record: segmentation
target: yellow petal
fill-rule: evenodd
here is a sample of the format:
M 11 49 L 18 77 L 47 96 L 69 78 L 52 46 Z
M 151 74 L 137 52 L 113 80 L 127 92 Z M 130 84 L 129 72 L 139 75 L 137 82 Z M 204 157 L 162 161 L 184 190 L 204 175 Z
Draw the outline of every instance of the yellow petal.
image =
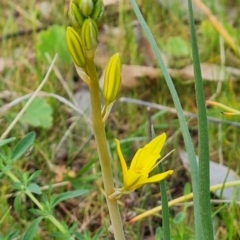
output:
M 145 146 L 146 150 L 147 148 L 149 152 L 154 154 L 158 154 L 162 149 L 166 139 L 166 135 L 167 134 L 163 133 L 162 134 L 156 137 Z
M 158 182 L 162 180 L 171 175 L 172 175 L 173 171 L 174 170 L 171 170 L 164 172 L 153 176 L 147 179 L 147 182 L 146 180 L 145 184 L 148 183 Z
M 127 185 L 127 167 L 126 162 L 121 151 L 120 144 L 119 140 L 117 139 L 115 139 L 117 151 L 120 161 L 122 169 L 123 179 L 123 184 L 124 186 Z
M 139 180 L 141 182 L 147 179 L 148 176 L 141 175 L 136 173 L 135 171 L 129 170 L 128 169 L 127 176 L 127 180 L 125 185 L 124 183 L 124 189 L 128 191 L 135 191 L 133 190 L 137 189 L 138 184 Z
M 144 147 L 138 150 L 133 159 L 131 164 L 130 169 L 138 173 L 145 174 L 143 175 L 149 174 L 156 162 L 160 157 L 160 153 L 165 142 L 166 138 L 166 134 L 164 133 L 163 133 L 144 146 Z
M 141 175 L 141 177 L 139 174 L 137 179 L 135 175 L 135 181 L 134 183 L 132 178 L 131 180 L 132 181 L 128 186 L 124 186 L 124 191 L 133 191 L 141 187 L 146 184 L 150 183 L 159 182 L 172 174 L 173 172 L 174 171 L 170 170 L 163 173 L 159 174 L 158 174 L 149 178 L 145 176 Z M 134 176 L 133 174 L 132 177 Z M 130 183 L 130 181 L 128 182 Z

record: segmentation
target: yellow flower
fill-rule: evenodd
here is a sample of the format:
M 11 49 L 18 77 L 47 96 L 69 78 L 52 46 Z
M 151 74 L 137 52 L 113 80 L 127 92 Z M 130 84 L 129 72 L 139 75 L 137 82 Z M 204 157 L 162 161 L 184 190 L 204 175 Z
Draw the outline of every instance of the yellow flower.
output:
M 117 151 L 119 156 L 123 174 L 123 187 L 119 189 L 116 189 L 114 193 L 109 196 L 109 198 L 118 198 L 125 194 L 132 192 L 137 189 L 148 183 L 158 182 L 164 179 L 174 172 L 171 170 L 149 177 L 149 173 L 157 166 L 157 161 L 160 157 L 160 153 L 165 142 L 167 134 L 163 133 L 144 146 L 144 147 L 139 149 L 136 153 L 132 161 L 129 170 L 127 167 L 126 162 L 122 154 L 119 140 L 116 140 L 117 147 Z

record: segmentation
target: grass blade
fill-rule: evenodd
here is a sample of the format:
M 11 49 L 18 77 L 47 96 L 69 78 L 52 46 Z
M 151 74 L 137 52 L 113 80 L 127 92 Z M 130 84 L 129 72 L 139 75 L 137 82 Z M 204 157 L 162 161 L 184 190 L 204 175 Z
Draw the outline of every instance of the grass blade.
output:
M 162 209 L 162 219 L 163 239 L 166 240 L 170 240 L 171 238 L 170 232 L 170 228 L 169 217 L 170 217 L 169 212 L 168 202 L 166 186 L 166 181 L 164 180 L 160 182 L 161 199 Z M 160 173 L 164 172 L 163 168 L 162 163 L 160 163 L 158 168 Z
M 198 179 L 198 167 L 195 154 L 193 145 L 185 118 L 183 114 L 183 110 L 177 93 L 172 80 L 162 59 L 161 54 L 149 28 L 144 19 L 137 5 L 135 0 L 129 0 L 135 13 L 151 46 L 157 59 L 158 65 L 159 65 L 168 87 L 172 97 L 177 113 L 186 148 L 188 155 L 189 162 L 193 187 L 194 199 L 194 213 L 195 221 L 196 239 L 202 239 L 201 230 L 201 225 L 199 203 Z
M 199 149 L 199 202 L 200 212 L 202 227 L 202 231 L 203 235 L 206 240 L 213 240 L 213 231 L 211 215 L 210 197 L 210 193 L 209 189 L 210 187 L 209 164 L 209 152 L 208 127 L 207 116 L 206 112 L 204 91 L 199 58 L 197 42 L 194 20 L 193 13 L 192 5 L 192 1 L 188 0 L 189 15 L 190 27 L 191 38 L 192 52 L 194 71 L 197 108 L 198 120 L 198 127 L 199 131 L 198 135 Z
M 161 202 L 162 208 L 162 220 L 163 238 L 165 240 L 169 240 L 171 239 L 170 228 L 169 218 L 170 218 L 169 212 L 168 201 L 166 186 L 166 182 L 165 179 L 162 181 L 160 181 Z M 161 162 L 158 167 L 159 171 L 159 173 L 163 173 L 164 172 L 163 165 Z M 157 136 L 156 135 L 153 127 L 152 125 L 151 132 L 152 138 Z

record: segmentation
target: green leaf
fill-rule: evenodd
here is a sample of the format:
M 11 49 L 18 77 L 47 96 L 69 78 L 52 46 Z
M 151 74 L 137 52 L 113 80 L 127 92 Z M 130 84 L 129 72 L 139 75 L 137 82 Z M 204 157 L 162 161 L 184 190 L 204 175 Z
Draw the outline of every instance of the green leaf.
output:
M 25 188 L 22 182 L 14 182 L 12 186 L 13 189 L 17 189 L 18 190 L 23 191 Z
M 56 53 L 58 53 L 58 57 L 62 63 L 67 65 L 71 63 L 71 59 L 66 43 L 66 31 L 64 27 L 56 25 L 54 25 L 50 27 L 45 31 L 41 31 L 38 37 L 38 42 L 37 40 L 36 48 L 37 56 L 40 61 L 46 61 L 46 57 L 45 54 L 48 53 L 52 58 L 54 57 Z
M 15 140 L 17 138 L 14 137 L 10 137 L 12 138 L 5 139 L 0 141 L 0 147 L 1 147 Z
M 2 236 L 0 236 L 0 240 L 4 240 L 17 239 L 17 238 L 19 235 L 19 230 L 9 230 L 11 231 L 7 231 L 9 232 L 7 233 Z
M 159 227 L 157 227 L 155 234 L 155 240 L 162 240 L 163 238 L 163 233 L 161 228 Z
M 51 127 L 52 125 L 53 118 L 52 117 L 52 113 L 53 111 L 51 106 L 47 103 L 45 99 L 41 98 L 35 98 L 28 108 L 27 108 L 25 112 L 20 119 L 20 122 L 24 124 L 28 124 L 34 127 L 42 127 L 47 129 Z
M 37 216 L 41 215 L 39 216 L 42 216 L 46 213 L 44 211 L 37 209 L 29 209 L 29 213 L 30 212 L 35 215 Z
M 36 234 L 37 230 L 39 224 L 43 218 L 44 217 L 39 217 L 33 221 L 32 222 L 28 227 L 24 235 L 22 240 L 32 240 Z
M 59 203 L 65 200 L 76 197 L 80 196 L 87 193 L 89 191 L 87 190 L 75 190 L 77 191 L 73 191 L 62 193 L 55 197 L 54 198 L 52 202 L 52 206 L 54 207 Z
M 27 134 L 17 143 L 17 144 L 14 148 L 12 152 L 11 159 L 13 161 L 15 161 L 21 157 L 29 148 L 33 143 L 35 139 L 35 132 L 31 132 Z
M 12 168 L 12 166 L 10 165 L 8 165 L 0 169 L 0 177 L 5 173 L 11 170 Z
M 21 197 L 22 197 L 20 193 L 19 195 L 16 196 L 14 200 L 14 210 L 18 212 L 20 212 L 22 206 Z
M 105 231 L 104 228 L 100 228 L 95 234 L 92 239 L 92 240 L 96 240 L 100 239 L 101 236 L 104 232 Z
M 33 193 L 40 195 L 42 192 L 39 186 L 35 183 L 31 183 L 27 186 L 27 190 Z
M 30 182 L 34 180 L 41 174 L 41 170 L 39 170 L 35 172 L 29 177 L 28 181 Z
M 179 224 L 183 222 L 186 218 L 186 212 L 182 212 L 184 211 L 180 212 L 174 217 L 173 221 L 175 224 Z
M 35 183 L 31 183 L 27 186 L 27 190 L 33 193 L 38 194 L 40 195 L 42 192 L 39 186 Z
M 86 239 L 83 234 L 82 234 L 78 232 L 76 232 L 75 235 L 76 239 L 79 240 L 86 240 Z

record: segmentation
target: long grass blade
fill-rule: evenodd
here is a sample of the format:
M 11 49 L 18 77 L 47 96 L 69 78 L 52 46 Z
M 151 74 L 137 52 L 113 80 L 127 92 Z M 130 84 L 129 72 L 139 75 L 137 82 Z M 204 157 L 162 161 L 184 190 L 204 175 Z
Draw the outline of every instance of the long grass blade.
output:
M 172 97 L 177 113 L 186 148 L 188 155 L 192 181 L 193 186 L 194 200 L 194 213 L 195 221 L 196 239 L 202 239 L 201 230 L 200 212 L 199 205 L 198 177 L 198 167 L 195 154 L 193 145 L 185 118 L 183 114 L 183 110 L 177 93 L 172 80 L 162 59 L 161 54 L 149 28 L 142 15 L 139 9 L 135 0 L 130 0 L 131 5 L 139 21 L 148 40 L 154 52 L 163 75 Z
M 198 123 L 198 131 L 199 153 L 199 203 L 202 228 L 204 239 L 209 240 L 213 240 L 213 231 L 211 215 L 210 197 L 210 193 L 209 189 L 210 187 L 209 164 L 209 153 L 208 126 L 206 110 L 205 103 L 205 98 L 202 78 L 200 64 L 197 42 L 194 20 L 192 5 L 192 1 L 188 0 L 189 14 L 190 28 L 191 38 L 192 52 L 194 71 L 195 80 L 196 98 L 197 105 Z

